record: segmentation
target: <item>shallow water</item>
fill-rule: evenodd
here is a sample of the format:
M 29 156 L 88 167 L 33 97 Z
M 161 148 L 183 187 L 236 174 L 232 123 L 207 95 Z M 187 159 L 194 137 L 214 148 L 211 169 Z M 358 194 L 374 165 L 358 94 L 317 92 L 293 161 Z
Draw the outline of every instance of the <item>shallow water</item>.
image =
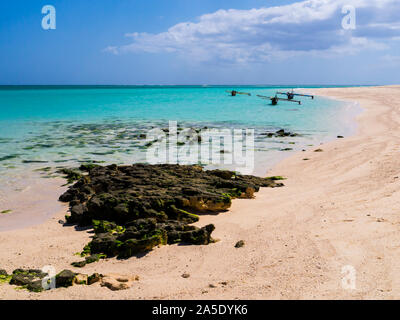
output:
M 354 132 L 355 127 L 352 120 L 359 110 L 356 106 L 318 97 L 313 100 L 309 98 L 301 98 L 303 105 L 289 102 L 280 102 L 278 106 L 272 106 L 267 101 L 256 97 L 257 94 L 269 96 L 274 95 L 276 90 L 284 92 L 285 88 L 269 87 L 239 87 L 239 91 L 252 93 L 251 97 L 242 95 L 232 97 L 224 91 L 233 89 L 229 87 L 158 87 L 0 87 L 0 201 L 0 209 L 6 206 L 4 194 L 12 190 L 24 190 L 29 180 L 27 176 L 39 176 L 33 170 L 38 168 L 77 165 L 84 162 L 90 162 L 127 164 L 137 162 L 146 162 L 146 140 L 140 137 L 153 128 L 168 128 L 168 121 L 176 121 L 181 128 L 194 128 L 199 130 L 205 127 L 224 129 L 255 129 L 254 157 L 255 165 L 252 174 L 265 175 L 267 170 L 292 152 L 333 139 L 338 135 L 348 136 Z M 297 137 L 268 138 L 263 134 L 281 129 L 302 135 Z M 237 166 L 220 163 L 207 167 L 238 169 Z M 285 151 L 281 149 L 293 149 Z

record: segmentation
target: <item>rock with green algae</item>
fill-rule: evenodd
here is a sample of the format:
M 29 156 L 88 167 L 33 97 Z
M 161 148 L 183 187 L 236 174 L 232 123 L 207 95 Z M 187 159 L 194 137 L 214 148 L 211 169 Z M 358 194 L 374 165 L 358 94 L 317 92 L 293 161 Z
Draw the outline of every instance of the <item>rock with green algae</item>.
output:
M 73 285 L 76 275 L 75 273 L 69 270 L 64 270 L 57 274 L 56 277 L 56 286 L 57 288 L 62 287 L 68 287 Z
M 93 274 L 92 275 L 88 277 L 87 281 L 88 285 L 91 285 L 95 283 L 100 281 L 101 280 L 103 276 L 101 274 L 95 273 Z
M 283 129 L 281 129 L 275 132 L 269 132 L 261 133 L 262 136 L 267 136 L 268 138 L 277 137 L 294 137 L 299 136 L 299 134 L 286 131 Z
M 62 169 L 57 170 L 57 173 L 60 173 L 65 175 L 64 178 L 67 179 L 68 183 L 69 184 L 70 184 L 82 178 L 82 174 L 79 171 L 71 169 L 66 168 L 62 168 Z
M 100 260 L 101 259 L 106 258 L 106 255 L 102 254 L 92 254 L 92 255 L 85 257 L 85 260 L 77 262 L 70 263 L 72 264 L 71 265 L 78 268 L 82 268 L 88 264 L 96 262 Z
M 195 213 L 220 212 L 227 210 L 231 205 L 231 200 L 235 198 L 253 198 L 255 193 L 262 187 L 281 187 L 282 183 L 276 183 L 273 178 L 263 178 L 240 174 L 225 170 L 213 170 L 205 171 L 202 167 L 195 165 L 156 165 L 136 164 L 129 166 L 119 166 L 115 165 L 90 167 L 87 174 L 83 176 L 60 197 L 60 201 L 69 202 L 71 215 L 66 217 L 67 222 L 81 226 L 93 226 L 95 234 L 92 241 L 84 248 L 85 254 L 105 254 L 109 257 L 127 258 L 150 250 L 159 245 L 182 243 L 204 245 L 214 242 L 211 235 L 215 227 L 211 224 L 201 228 L 190 225 L 199 219 Z M 77 263 L 84 265 L 84 261 Z
M 33 292 L 40 292 L 44 290 L 42 285 L 42 281 L 48 274 L 36 269 L 15 269 L 13 273 L 9 282 L 10 285 L 15 285 L 26 289 Z
M 9 283 L 12 277 L 11 275 L 8 275 L 7 271 L 3 269 L 0 269 L 0 284 L 7 283 Z

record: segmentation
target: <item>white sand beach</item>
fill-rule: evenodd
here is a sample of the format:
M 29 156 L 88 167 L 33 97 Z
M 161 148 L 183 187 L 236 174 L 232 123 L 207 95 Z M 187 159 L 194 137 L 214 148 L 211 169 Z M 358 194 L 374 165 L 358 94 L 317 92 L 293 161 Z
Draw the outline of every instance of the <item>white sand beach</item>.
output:
M 66 206 L 44 223 L 15 230 L 0 232 L 0 268 L 11 272 L 17 268 L 41 268 L 47 265 L 54 266 L 57 272 L 67 269 L 88 274 L 95 272 L 106 274 L 139 275 L 140 279 L 128 290 L 112 291 L 97 284 L 89 286 L 80 285 L 38 293 L 32 293 L 7 284 L 0 284 L 0 299 L 400 299 L 400 159 L 400 86 L 370 87 L 309 89 L 314 94 L 358 102 L 365 111 L 357 117 L 358 129 L 356 135 L 333 141 L 297 154 L 279 163 L 268 175 L 278 175 L 286 177 L 283 188 L 264 188 L 251 200 L 234 200 L 231 209 L 223 214 L 202 216 L 197 225 L 202 226 L 212 222 L 217 227 L 212 236 L 221 241 L 205 246 L 187 246 L 171 245 L 158 248 L 143 257 L 124 260 L 108 259 L 88 265 L 81 270 L 69 264 L 80 259 L 74 253 L 80 252 L 92 234 L 86 230 L 77 231 L 72 227 L 64 227 L 57 221 L 64 218 Z M 356 272 L 355 288 L 351 289 L 342 286 L 343 266 L 352 266 Z M 234 248 L 235 242 L 245 240 L 244 248 Z M 182 277 L 183 272 L 189 274 L 187 278 Z M 313 152 L 320 147 L 323 152 Z

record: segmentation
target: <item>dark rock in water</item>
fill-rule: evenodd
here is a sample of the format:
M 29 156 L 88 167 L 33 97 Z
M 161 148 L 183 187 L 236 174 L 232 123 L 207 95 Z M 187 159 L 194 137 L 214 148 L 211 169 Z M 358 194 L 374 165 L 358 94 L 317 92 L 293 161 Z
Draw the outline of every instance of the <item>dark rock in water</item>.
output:
M 246 243 L 242 240 L 238 241 L 235 245 L 235 248 L 240 248 L 244 246 L 245 244 Z
M 77 171 L 72 169 L 63 168 L 58 170 L 57 169 L 57 173 L 60 173 L 65 175 L 64 178 L 67 179 L 68 183 L 72 183 L 82 178 L 82 174 L 81 173 Z
M 275 132 L 269 132 L 263 133 L 260 135 L 264 135 L 268 137 L 268 138 L 277 137 L 294 137 L 299 136 L 299 134 L 286 131 L 283 129 L 281 129 Z
M 75 273 L 69 270 L 64 270 L 57 274 L 56 277 L 56 287 L 68 287 L 73 285 L 75 277 L 76 276 Z
M 82 164 L 79 168 L 79 170 L 83 171 L 88 172 L 99 165 L 96 164 L 90 163 L 86 164 Z
M 83 226 L 93 226 L 95 234 L 92 241 L 85 247 L 85 254 L 104 254 L 108 257 L 128 258 L 134 255 L 147 252 L 160 245 L 181 243 L 203 245 L 213 242 L 211 235 L 215 227 L 211 224 L 201 228 L 189 225 L 200 219 L 193 212 L 219 212 L 227 210 L 231 204 L 231 198 L 250 198 L 262 187 L 281 187 L 282 183 L 276 183 L 274 179 L 242 175 L 226 170 L 216 170 L 204 171 L 201 166 L 159 165 L 136 164 L 131 166 L 94 166 L 60 197 L 60 201 L 69 202 L 71 215 L 66 217 L 67 222 Z M 75 266 L 84 263 L 79 261 Z
M 345 137 L 340 135 L 338 136 L 336 137 L 340 139 L 344 138 Z

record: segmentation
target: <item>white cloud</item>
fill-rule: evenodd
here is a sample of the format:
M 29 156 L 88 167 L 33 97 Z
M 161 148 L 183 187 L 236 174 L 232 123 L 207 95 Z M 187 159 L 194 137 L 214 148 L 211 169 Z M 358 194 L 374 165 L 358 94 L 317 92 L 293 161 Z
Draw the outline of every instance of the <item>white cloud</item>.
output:
M 213 60 L 240 63 L 286 58 L 291 56 L 307 54 L 324 55 L 353 54 L 366 49 L 387 49 L 386 41 L 400 37 L 400 1 L 396 0 L 309 0 L 283 6 L 245 10 L 220 10 L 216 12 L 200 16 L 196 22 L 185 22 L 177 24 L 166 31 L 157 34 L 143 33 L 131 33 L 125 35 L 134 41 L 130 44 L 119 46 L 110 46 L 104 50 L 117 54 L 129 52 L 146 52 L 151 53 L 166 52 L 175 53 L 196 61 L 209 61 Z M 341 24 L 343 16 L 341 12 L 343 5 L 352 5 L 356 8 L 357 18 L 357 25 L 356 30 L 343 30 Z

